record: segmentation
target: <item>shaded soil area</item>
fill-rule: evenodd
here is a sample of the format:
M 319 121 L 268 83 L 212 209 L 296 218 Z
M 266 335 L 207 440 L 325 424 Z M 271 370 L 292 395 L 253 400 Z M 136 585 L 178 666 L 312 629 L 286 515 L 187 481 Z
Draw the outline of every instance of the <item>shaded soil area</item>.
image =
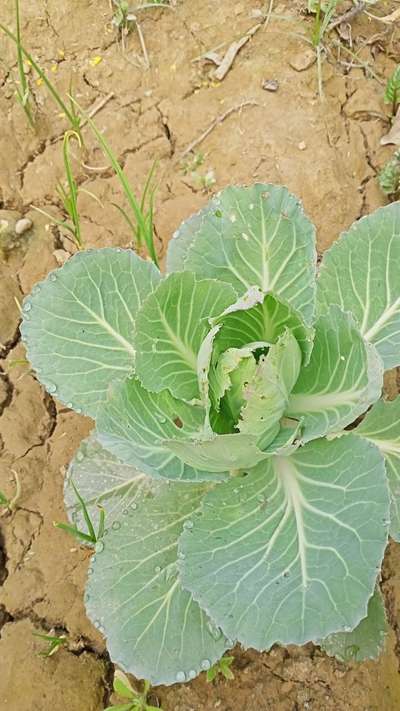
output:
M 111 24 L 112 13 L 108 1 L 32 0 L 24 4 L 22 29 L 25 43 L 64 95 L 73 87 L 75 97 L 86 110 L 104 104 L 96 115 L 97 126 L 107 136 L 133 186 L 142 187 L 153 161 L 158 160 L 155 223 L 158 253 L 163 257 L 167 242 L 180 222 L 206 202 L 210 194 L 229 183 L 272 182 L 283 183 L 303 200 L 306 212 L 317 226 L 319 251 L 323 251 L 356 219 L 385 202 L 375 176 L 394 150 L 391 146 L 380 147 L 380 137 L 389 130 L 388 109 L 383 102 L 384 82 L 400 59 L 400 30 L 361 14 L 352 22 L 352 44 L 330 32 L 322 69 L 324 100 L 318 99 L 315 57 L 309 41 L 312 20 L 303 13 L 306 2 L 275 2 L 267 7 L 259 0 L 177 0 L 174 9 L 142 11 L 141 24 L 150 61 L 147 71 L 140 63 L 141 49 L 136 33 L 128 36 L 124 51 Z M 33 205 L 62 218 L 56 191 L 57 181 L 64 178 L 60 141 L 67 124 L 42 84 L 29 72 L 39 120 L 34 134 L 15 98 L 16 59 L 13 46 L 2 39 L 0 75 L 0 226 L 0 490 L 13 497 L 16 473 L 22 490 L 14 513 L 0 517 L 0 708 L 15 711 L 100 711 L 110 702 L 113 671 L 103 640 L 84 615 L 83 594 L 90 554 L 52 524 L 63 519 L 63 472 L 80 441 L 93 425 L 46 394 L 29 368 L 19 336 L 19 304 L 32 285 L 69 256 L 74 247 Z M 235 650 L 234 681 L 207 685 L 203 677 L 185 685 L 156 689 L 153 703 L 160 703 L 165 711 L 257 711 L 396 711 L 400 706 L 400 548 L 389 545 L 382 582 L 391 627 L 384 655 L 377 662 L 343 665 L 327 657 L 317 647 L 274 649 L 265 654 Z M 132 237 L 121 215 L 111 204 L 125 205 L 119 184 L 87 127 L 85 167 L 75 162 L 79 183 L 99 199 L 103 207 L 84 191 L 79 199 L 85 247 L 131 246 Z M 214 78 L 215 66 L 199 58 L 211 50 L 223 53 L 228 45 L 259 24 L 221 83 Z M 49 660 L 39 655 L 44 642 L 31 633 L 53 631 L 67 636 L 67 643 Z M 22 216 L 32 219 L 33 227 L 17 236 L 14 225 Z M 13 27 L 12 3 L 2 2 L 2 22 Z M 391 397 L 399 391 L 400 378 L 393 371 L 386 380 Z M 212 131 L 186 156 L 186 149 L 214 123 Z M 379 14 L 388 14 L 398 3 L 380 2 Z M 275 92 L 262 88 L 271 79 L 279 85 Z

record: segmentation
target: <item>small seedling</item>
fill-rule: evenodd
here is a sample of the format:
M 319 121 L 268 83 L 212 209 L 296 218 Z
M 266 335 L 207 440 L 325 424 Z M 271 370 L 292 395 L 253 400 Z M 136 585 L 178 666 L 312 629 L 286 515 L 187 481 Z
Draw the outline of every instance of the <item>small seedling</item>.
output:
M 141 198 L 137 198 L 130 184 L 124 171 L 107 140 L 97 127 L 93 120 L 86 114 L 85 119 L 96 137 L 102 149 L 104 154 L 109 160 L 119 180 L 128 202 L 129 207 L 133 214 L 133 220 L 129 215 L 127 211 L 120 207 L 118 208 L 125 218 L 133 233 L 135 245 L 140 249 L 146 246 L 149 255 L 156 266 L 158 266 L 158 260 L 154 240 L 153 212 L 155 188 L 152 184 L 153 175 L 155 168 L 155 163 L 149 173 Z M 73 100 L 77 107 L 82 111 L 76 102 Z
M 143 691 L 139 692 L 134 689 L 126 675 L 122 672 L 118 670 L 115 673 L 113 686 L 116 694 L 124 699 L 128 699 L 127 703 L 110 706 L 104 711 L 160 711 L 160 707 L 155 707 L 147 703 L 147 699 L 151 685 L 149 681 L 144 681 L 143 687 Z
M 34 632 L 32 634 L 37 637 L 43 639 L 47 644 L 46 648 L 39 652 L 40 656 L 48 658 L 54 655 L 61 647 L 67 643 L 67 639 L 66 635 L 56 636 L 48 635 L 40 633 Z
M 19 83 L 17 86 L 16 93 L 18 100 L 22 107 L 32 128 L 34 128 L 33 112 L 31 105 L 31 96 L 29 84 L 25 72 L 21 39 L 20 16 L 19 0 L 15 0 L 16 30 L 17 62 L 18 67 Z
M 21 491 L 21 487 L 18 475 L 16 471 L 12 470 L 14 476 L 15 482 L 15 491 L 14 495 L 10 498 L 2 491 L 0 491 L 0 508 L 4 508 L 3 514 L 8 512 L 12 512 L 16 509 L 18 501 L 20 497 Z
M 27 59 L 29 63 L 47 88 L 53 99 L 70 124 L 72 130 L 79 134 L 81 140 L 83 144 L 83 141 L 81 134 L 81 119 L 79 114 L 73 110 L 72 106 L 69 108 L 57 90 L 38 63 L 22 44 L 20 38 L 16 35 L 4 25 L 0 23 L 0 30 L 11 40 L 16 44 L 19 53 Z
M 215 680 L 219 674 L 223 675 L 225 679 L 230 680 L 234 680 L 234 674 L 230 668 L 234 660 L 234 656 L 224 656 L 209 669 L 206 674 L 206 678 L 209 683 Z
M 400 65 L 398 65 L 392 74 L 389 78 L 387 82 L 385 90 L 384 99 L 385 103 L 391 104 L 392 112 L 392 116 L 396 116 L 395 115 L 400 104 Z
M 194 154 L 191 158 L 189 158 L 182 163 L 182 171 L 185 176 L 189 176 L 193 185 L 193 187 L 201 190 L 206 193 L 208 193 L 216 183 L 215 173 L 212 168 L 208 169 L 205 173 L 201 173 L 198 169 L 204 164 L 205 158 L 202 153 L 199 152 Z
M 338 4 L 338 0 L 328 0 L 327 2 L 323 2 L 323 0 L 309 0 L 308 8 L 310 12 L 315 13 L 314 23 L 311 38 L 312 44 L 316 52 L 318 81 L 318 91 L 320 99 L 323 99 L 322 67 L 323 39 Z
M 139 22 L 137 13 L 143 10 L 152 8 L 171 7 L 169 3 L 162 0 L 153 0 L 153 2 L 141 4 L 136 7 L 130 7 L 127 0 L 113 0 L 116 9 L 112 19 L 112 24 L 117 30 L 120 38 L 123 51 L 127 50 L 126 49 L 125 39 L 132 29 L 136 28 L 142 50 L 144 63 L 147 70 L 150 66 L 150 62 L 142 30 Z
M 66 531 L 79 540 L 93 545 L 103 537 L 105 525 L 105 512 L 103 507 L 98 506 L 100 517 L 97 535 L 96 533 L 89 513 L 85 502 L 79 493 L 77 488 L 71 479 L 71 484 L 80 506 L 87 528 L 87 532 L 79 530 L 76 524 L 71 525 L 61 522 L 54 522 L 55 527 Z
M 98 202 L 101 207 L 103 206 L 96 196 L 88 190 L 79 187 L 73 173 L 71 158 L 71 142 L 75 140 L 79 147 L 82 148 L 82 143 L 79 134 L 74 131 L 67 131 L 64 136 L 63 145 L 63 156 L 66 179 L 66 184 L 59 182 L 57 187 L 57 191 L 65 212 L 68 216 L 69 220 L 59 220 L 49 213 L 41 208 L 32 205 L 34 209 L 47 217 L 61 228 L 68 231 L 78 250 L 83 249 L 84 245 L 81 230 L 80 216 L 78 208 L 78 196 L 79 192 L 84 192 Z
M 394 152 L 393 156 L 385 165 L 378 176 L 378 182 L 381 189 L 386 195 L 395 197 L 399 194 L 400 188 L 400 148 Z

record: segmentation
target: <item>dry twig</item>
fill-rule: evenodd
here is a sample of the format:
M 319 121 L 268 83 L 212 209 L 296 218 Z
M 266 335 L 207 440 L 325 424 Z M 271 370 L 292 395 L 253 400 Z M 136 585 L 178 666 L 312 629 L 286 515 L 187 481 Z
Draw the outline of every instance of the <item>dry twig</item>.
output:
M 205 140 L 208 136 L 216 127 L 222 123 L 232 114 L 243 109 L 248 106 L 259 106 L 258 102 L 252 100 L 248 100 L 241 103 L 232 107 L 222 114 L 215 118 L 207 128 L 202 134 L 192 141 L 183 152 L 181 155 L 181 159 L 185 158 L 192 150 Z

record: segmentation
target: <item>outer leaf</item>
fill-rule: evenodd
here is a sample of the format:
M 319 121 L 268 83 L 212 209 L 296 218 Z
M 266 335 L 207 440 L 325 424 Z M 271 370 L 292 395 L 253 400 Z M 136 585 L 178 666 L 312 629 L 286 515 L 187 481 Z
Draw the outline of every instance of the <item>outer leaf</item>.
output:
M 80 507 L 71 484 L 73 481 L 84 501 L 96 531 L 99 523 L 99 504 L 106 510 L 106 527 L 112 526 L 113 522 L 136 508 L 139 501 L 146 495 L 155 488 L 154 479 L 142 473 L 134 467 L 119 460 L 110 452 L 102 447 L 92 433 L 87 439 L 83 440 L 68 468 L 65 483 L 65 501 L 68 514 L 73 523 L 77 524 L 80 529 L 85 525 Z
M 170 451 L 175 453 L 180 459 L 195 468 L 212 472 L 225 472 L 229 470 L 237 470 L 248 467 L 252 467 L 267 457 L 258 447 L 256 437 L 246 434 L 236 433 L 216 435 L 210 440 L 166 440 L 165 445 Z
M 345 314 L 337 307 L 332 307 L 327 314 L 320 317 L 316 325 L 316 334 L 310 362 L 302 371 L 290 397 L 287 412 L 289 416 L 302 420 L 304 442 L 324 435 L 331 431 L 338 431 L 352 422 L 380 397 L 383 374 L 381 365 L 373 347 L 365 343 L 350 314 Z
M 354 434 L 360 435 L 374 443 L 380 450 L 385 459 L 387 473 L 391 495 L 391 519 L 389 533 L 394 540 L 400 541 L 400 395 L 394 401 L 380 401 L 375 404 L 358 427 L 354 430 Z
M 168 271 L 187 270 L 194 271 L 199 277 L 212 277 L 230 283 L 240 295 L 255 284 L 265 293 L 271 291 L 282 297 L 299 311 L 308 325 L 312 323 L 314 311 L 314 285 L 316 256 L 314 227 L 304 215 L 301 203 L 283 187 L 266 184 L 256 184 L 250 187 L 228 187 L 208 203 L 206 207 L 180 227 L 169 244 L 167 262 Z
M 326 311 L 331 303 L 339 305 L 342 309 L 353 313 L 366 340 L 374 344 L 383 361 L 385 368 L 391 368 L 400 364 L 400 285 L 399 274 L 400 254 L 400 203 L 392 203 L 359 220 L 325 253 L 318 282 L 317 295 L 319 311 Z
M 205 412 L 203 408 L 192 406 L 173 398 L 168 391 L 157 393 L 150 393 L 143 388 L 137 379 L 132 378 L 115 386 L 111 392 L 109 400 L 99 412 L 97 420 L 97 434 L 99 441 L 119 459 L 138 468 L 145 473 L 155 476 L 178 480 L 194 481 L 215 480 L 225 478 L 222 474 L 217 475 L 207 471 L 201 471 L 187 465 L 172 454 L 165 444 L 165 440 L 200 436 L 203 431 Z
M 50 392 L 67 405 L 92 416 L 96 415 L 99 406 L 105 399 L 109 383 L 116 379 L 123 379 L 132 370 L 135 354 L 133 331 L 136 314 L 143 300 L 159 282 L 160 274 L 153 264 L 143 260 L 130 250 L 107 248 L 99 250 L 89 250 L 77 253 L 60 269 L 50 273 L 47 279 L 35 286 L 30 296 L 25 299 L 23 309 L 22 337 L 27 343 L 28 356 L 40 380 Z
M 87 611 L 94 623 L 106 636 L 108 649 L 114 662 L 137 677 L 148 679 L 153 684 L 170 684 L 194 678 L 201 670 L 209 668 L 225 651 L 227 643 L 221 632 L 212 624 L 187 592 L 183 590 L 177 574 L 177 541 L 183 526 L 191 526 L 191 518 L 198 507 L 204 494 L 204 488 L 172 484 L 161 488 L 155 497 L 142 502 L 133 515 L 115 523 L 105 539 L 104 550 L 97 552 L 88 582 Z
M 230 348 L 238 348 L 262 341 L 271 344 L 275 343 L 286 329 L 290 330 L 298 342 L 304 355 L 304 360 L 308 362 L 313 340 L 313 329 L 305 325 L 301 317 L 290 307 L 271 294 L 263 295 L 258 288 L 253 288 L 216 318 L 210 320 L 212 324 L 218 324 L 223 326 L 215 339 L 215 345 L 216 355 Z
M 136 335 L 135 340 L 137 347 L 136 372 L 145 388 L 155 392 L 168 388 L 175 397 L 189 400 L 200 397 L 197 371 L 197 361 L 202 342 L 210 329 L 208 318 L 217 315 L 236 299 L 235 291 L 229 285 L 209 279 L 199 279 L 188 271 L 168 276 L 148 298 L 139 313 L 136 322 Z
M 246 402 L 241 413 L 241 419 L 238 426 L 241 432 L 255 435 L 260 448 L 265 449 L 277 435 L 280 429 L 280 420 L 287 406 L 289 395 L 298 377 L 301 364 L 301 351 L 295 337 L 287 330 L 270 349 L 267 356 L 260 358 L 257 368 L 245 391 L 245 398 Z
M 335 657 L 344 662 L 355 661 L 360 662 L 369 659 L 376 659 L 383 650 L 386 633 L 388 628 L 383 599 L 378 587 L 369 601 L 367 615 L 357 626 L 354 630 L 347 632 L 340 632 L 330 635 L 320 643 L 321 648 L 329 655 Z
M 179 546 L 182 554 L 182 583 L 229 637 L 259 650 L 267 649 L 274 643 L 304 643 L 339 630 L 353 629 L 366 614 L 368 601 L 374 589 L 377 569 L 380 565 L 387 540 L 387 529 L 383 522 L 388 520 L 389 500 L 383 461 L 378 449 L 371 444 L 367 446 L 353 435 L 332 441 L 320 440 L 308 444 L 288 457 L 272 457 L 260 464 L 246 476 L 223 483 L 207 494 L 203 502 L 202 515 L 195 519 L 193 528 L 184 532 Z

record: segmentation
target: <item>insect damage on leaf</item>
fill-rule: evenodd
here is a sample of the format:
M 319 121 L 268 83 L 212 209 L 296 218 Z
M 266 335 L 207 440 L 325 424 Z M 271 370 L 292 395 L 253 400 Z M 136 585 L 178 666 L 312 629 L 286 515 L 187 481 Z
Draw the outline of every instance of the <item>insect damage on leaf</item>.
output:
M 277 644 L 316 642 L 341 658 L 364 659 L 379 653 L 385 630 L 383 607 L 375 592 L 388 534 L 399 541 L 400 480 L 399 476 L 400 404 L 381 401 L 383 370 L 400 364 L 400 205 L 394 203 L 356 222 L 326 253 L 316 279 L 315 230 L 297 199 L 281 186 L 257 184 L 249 187 L 228 187 L 179 227 L 168 248 L 166 276 L 129 250 L 99 249 L 78 254 L 34 288 L 24 302 L 22 330 L 31 364 L 48 392 L 71 408 L 96 418 L 95 431 L 81 444 L 67 471 L 65 495 L 70 523 L 62 526 L 86 543 L 96 543 L 89 570 L 85 603 L 88 616 L 105 636 L 113 662 L 151 685 L 189 682 L 204 670 L 211 679 L 220 671 L 229 679 L 231 658 L 223 655 L 237 642 L 263 651 Z

